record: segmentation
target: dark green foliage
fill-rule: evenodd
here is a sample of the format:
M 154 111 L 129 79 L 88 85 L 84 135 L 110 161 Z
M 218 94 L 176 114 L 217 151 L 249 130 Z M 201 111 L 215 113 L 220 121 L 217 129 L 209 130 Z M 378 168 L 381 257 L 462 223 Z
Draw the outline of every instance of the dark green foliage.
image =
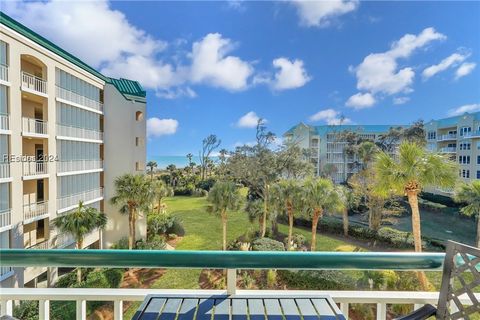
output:
M 298 248 L 303 247 L 307 242 L 306 237 L 301 234 L 295 233 L 292 235 L 292 239 L 293 245 L 297 247 Z M 287 244 L 288 238 L 289 237 L 285 237 L 284 242 L 284 244 Z
M 190 185 L 189 183 L 189 185 L 177 188 L 174 189 L 174 196 L 191 196 L 193 193 L 195 188 L 194 185 Z
M 103 270 L 98 270 L 91 272 L 88 274 L 84 283 L 81 283 L 80 287 L 93 288 L 110 288 L 110 283 L 109 283 L 107 278 L 104 273 Z
M 13 316 L 19 319 L 26 320 L 36 320 L 39 318 L 38 313 L 38 308 L 39 306 L 38 301 L 21 301 L 21 303 L 13 308 Z
M 411 233 L 407 232 L 400 231 L 389 227 L 383 227 L 378 230 L 378 239 L 383 242 L 391 244 L 394 248 L 410 248 L 414 246 L 414 242 L 413 237 Z
M 345 272 L 334 270 L 318 270 L 312 271 L 302 270 L 298 271 L 280 270 L 277 272 L 280 279 L 287 285 L 289 289 L 308 290 L 354 290 L 356 287 L 356 283 L 354 278 Z
M 445 206 L 450 207 L 458 208 L 461 204 L 456 203 L 451 197 L 440 195 L 438 194 L 434 194 L 426 192 L 422 192 L 420 195 L 421 198 L 429 201 L 445 205 Z
M 252 244 L 252 250 L 255 251 L 285 251 L 285 247 L 283 243 L 269 238 L 260 238 L 255 240 L 254 240 Z
M 137 242 L 137 248 L 141 250 L 164 250 L 166 246 L 165 242 L 164 237 L 158 235 L 154 235 L 156 236 L 151 237 L 146 241 L 140 240 L 142 241 Z
M 148 232 L 150 236 L 158 235 L 162 235 L 175 234 L 178 236 L 183 236 L 185 233 L 182 223 L 180 219 L 174 216 L 170 216 L 161 214 L 152 213 L 148 215 L 147 220 Z
M 111 249 L 124 249 L 122 250 L 128 249 L 128 239 L 127 237 L 123 237 L 116 243 L 111 246 Z
M 208 196 L 208 191 L 203 189 L 195 189 L 192 194 L 193 197 L 204 197 Z
M 110 288 L 118 288 L 122 282 L 125 270 L 116 268 L 110 268 L 112 269 L 108 269 L 104 270 L 105 279 L 106 278 Z
M 56 284 L 56 287 L 61 288 L 67 288 L 73 286 L 77 281 L 76 274 L 75 272 L 71 272 L 64 275 L 59 278 Z
M 205 180 L 203 180 L 201 181 L 196 184 L 196 188 L 202 189 L 206 191 L 208 191 L 212 188 L 216 181 L 216 179 L 214 178 L 209 178 Z

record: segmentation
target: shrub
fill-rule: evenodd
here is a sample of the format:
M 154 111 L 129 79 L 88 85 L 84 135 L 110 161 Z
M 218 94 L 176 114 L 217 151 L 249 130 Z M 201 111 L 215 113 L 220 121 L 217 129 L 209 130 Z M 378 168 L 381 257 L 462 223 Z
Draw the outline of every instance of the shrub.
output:
M 203 189 L 195 189 L 192 194 L 192 196 L 197 197 L 204 197 L 208 196 L 208 191 Z
M 174 191 L 174 196 L 191 196 L 194 190 L 194 187 L 192 186 L 185 186 L 187 187 L 183 187 L 175 188 Z
M 127 237 L 123 237 L 116 243 L 111 246 L 111 249 L 128 249 L 128 239 Z
M 447 206 L 442 204 L 433 202 L 420 198 L 418 199 L 419 205 L 422 209 L 423 208 L 433 211 L 444 211 L 447 207 Z
M 84 283 L 81 283 L 79 287 L 94 288 L 110 288 L 110 284 L 103 270 L 98 270 L 91 272 L 88 274 Z
M 252 250 L 255 251 L 285 251 L 285 247 L 283 243 L 269 238 L 260 238 L 255 240 L 254 240 L 252 244 Z
M 66 288 L 70 287 L 76 283 L 77 282 L 76 273 L 77 272 L 73 271 L 61 276 L 58 280 L 56 284 L 56 287 L 61 288 Z
M 164 238 L 158 235 L 154 235 L 156 236 L 151 237 L 146 241 L 141 241 L 137 244 L 137 248 L 143 250 L 163 250 L 166 248 L 166 244 Z
M 147 223 L 148 233 L 153 236 L 158 235 L 162 235 L 175 234 L 182 237 L 185 233 L 183 226 L 181 222 L 177 217 L 173 216 L 163 215 L 165 214 L 150 213 L 147 218 Z
M 305 236 L 304 236 L 301 234 L 294 233 L 292 236 L 292 240 L 293 244 L 294 247 L 299 248 L 303 247 L 307 242 Z M 284 242 L 285 246 L 287 246 L 288 238 L 289 237 L 285 237 Z
M 398 274 L 394 271 L 390 270 L 386 270 L 384 271 L 364 271 L 362 277 L 358 281 L 358 286 L 366 289 L 383 290 L 395 290 L 396 285 L 400 278 Z
M 212 188 L 216 181 L 214 178 L 208 178 L 208 179 L 201 181 L 196 184 L 196 188 L 201 189 L 208 192 Z
M 267 282 L 267 286 L 270 288 L 274 287 L 276 285 L 277 281 L 277 274 L 276 270 L 270 270 L 272 269 L 268 270 L 267 271 L 266 278 Z
M 16 305 L 13 309 L 13 316 L 16 318 L 24 320 L 35 320 L 39 319 L 38 310 L 39 304 L 38 306 L 38 301 L 21 301 L 19 305 Z
M 426 192 L 422 192 L 420 195 L 421 198 L 435 203 L 442 204 L 448 207 L 453 207 L 457 208 L 461 205 L 457 203 L 450 197 Z
M 303 270 L 297 271 L 279 270 L 278 275 L 291 289 L 310 290 L 351 290 L 355 289 L 355 279 L 345 272 L 334 270 L 319 270 L 309 271 Z
M 124 273 L 124 269 L 112 268 L 111 269 L 107 269 L 103 271 L 108 283 L 110 288 L 118 288 L 120 285 L 123 279 Z
M 388 227 L 383 227 L 378 230 L 378 237 L 380 241 L 391 244 L 394 248 L 410 248 L 414 246 L 414 242 L 413 237 L 411 233 L 401 231 Z

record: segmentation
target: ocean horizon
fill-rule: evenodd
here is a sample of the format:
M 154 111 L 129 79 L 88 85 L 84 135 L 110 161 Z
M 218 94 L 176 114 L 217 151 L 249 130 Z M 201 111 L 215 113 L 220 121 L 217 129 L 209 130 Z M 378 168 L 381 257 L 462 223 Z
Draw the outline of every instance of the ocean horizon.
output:
M 165 169 L 168 165 L 172 164 L 179 168 L 185 167 L 188 166 L 189 161 L 187 157 L 185 156 L 150 156 L 152 157 L 148 157 L 147 163 L 149 161 L 156 161 L 157 163 L 157 168 L 160 169 Z M 194 156 L 193 155 L 192 160 L 196 165 L 200 165 L 200 157 L 198 156 Z M 218 156 L 212 156 L 211 159 L 216 162 L 218 160 Z

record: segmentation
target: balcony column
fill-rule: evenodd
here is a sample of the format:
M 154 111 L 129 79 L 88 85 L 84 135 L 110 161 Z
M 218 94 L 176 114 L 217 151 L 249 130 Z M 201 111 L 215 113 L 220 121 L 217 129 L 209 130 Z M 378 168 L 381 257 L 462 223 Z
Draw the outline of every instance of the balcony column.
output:
M 39 319 L 42 320 L 49 320 L 50 318 L 50 301 L 48 300 L 39 300 Z
M 235 269 L 227 269 L 227 294 L 230 295 L 234 295 L 236 292 L 236 282 L 237 270 Z
M 114 320 L 123 320 L 123 301 L 121 300 L 115 300 L 114 303 Z
M 0 305 L 0 316 L 8 315 L 12 315 L 13 313 L 13 301 L 11 300 L 1 300 Z
M 86 300 L 77 300 L 76 303 L 76 320 L 86 320 Z
M 340 304 L 340 309 L 345 318 L 345 320 L 348 320 L 349 316 L 349 304 L 345 302 L 341 303 Z
M 377 315 L 376 319 L 379 320 L 386 320 L 386 303 L 377 303 Z

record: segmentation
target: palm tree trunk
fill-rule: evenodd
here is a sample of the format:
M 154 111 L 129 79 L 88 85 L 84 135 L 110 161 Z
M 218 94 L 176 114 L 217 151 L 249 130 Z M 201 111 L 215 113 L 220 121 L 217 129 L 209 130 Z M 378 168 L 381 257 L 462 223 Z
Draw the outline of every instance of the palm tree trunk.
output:
M 294 220 L 293 213 L 293 211 L 290 207 L 288 210 L 289 227 L 288 236 L 287 250 L 289 250 L 291 245 L 292 245 L 293 224 Z
M 82 279 L 82 271 L 80 267 L 78 267 L 76 271 L 77 275 L 77 282 L 78 284 L 81 283 Z M 76 244 L 77 248 L 77 249 L 81 250 L 83 246 L 83 240 L 78 240 Z
M 321 211 L 317 209 L 315 209 L 312 219 L 312 228 L 311 247 L 311 251 L 315 251 L 316 249 L 316 238 L 318 221 L 321 215 Z
M 266 224 L 267 219 L 268 205 L 269 192 L 269 188 L 268 184 L 265 184 L 264 203 L 263 222 L 264 222 L 262 226 L 261 238 L 265 237 L 266 233 L 266 229 L 267 223 Z
M 407 193 L 408 201 L 412 211 L 412 229 L 414 240 L 415 252 L 422 252 L 421 226 L 420 214 L 418 204 L 418 191 L 409 191 Z M 423 290 L 428 290 L 428 281 L 424 272 L 418 270 L 417 274 L 421 286 Z
M 480 213 L 478 213 L 477 216 L 477 228 L 476 241 L 476 245 L 479 249 L 480 247 Z
M 157 211 L 159 215 L 161 211 L 161 197 L 159 197 L 158 202 L 158 206 Z
M 348 236 L 349 226 L 349 222 L 348 211 L 347 209 L 343 211 L 343 226 L 344 236 Z
M 133 229 L 132 227 L 133 211 L 135 209 L 131 208 L 129 210 L 129 236 L 128 240 L 129 250 L 132 250 L 133 248 Z
M 226 213 L 224 210 L 221 214 L 222 219 L 223 235 L 223 250 L 226 251 L 227 249 L 227 218 Z
M 136 246 L 136 224 L 137 210 L 136 208 L 133 212 L 132 221 L 132 245 L 134 249 Z

